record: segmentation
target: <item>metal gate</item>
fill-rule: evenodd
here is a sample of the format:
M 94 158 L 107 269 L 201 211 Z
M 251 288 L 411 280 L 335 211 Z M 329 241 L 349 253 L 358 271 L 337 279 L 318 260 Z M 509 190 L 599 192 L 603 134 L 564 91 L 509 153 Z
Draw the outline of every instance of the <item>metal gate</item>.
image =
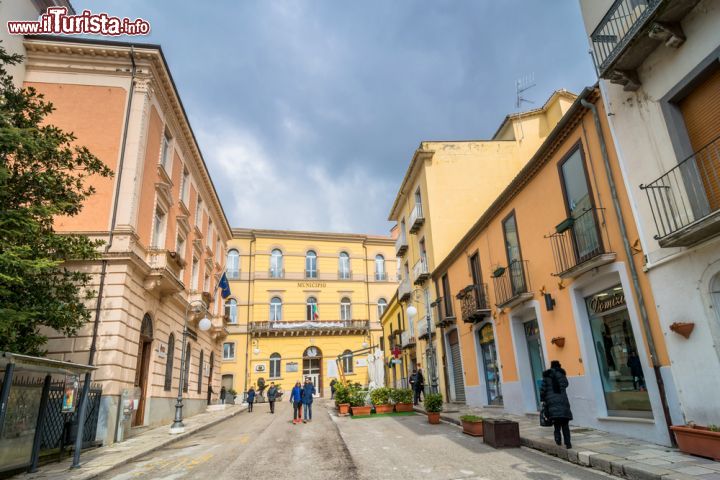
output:
M 463 376 L 461 354 L 457 330 L 453 330 L 448 336 L 448 341 L 450 349 L 452 365 L 452 370 L 454 385 L 455 401 L 465 403 L 464 377 Z

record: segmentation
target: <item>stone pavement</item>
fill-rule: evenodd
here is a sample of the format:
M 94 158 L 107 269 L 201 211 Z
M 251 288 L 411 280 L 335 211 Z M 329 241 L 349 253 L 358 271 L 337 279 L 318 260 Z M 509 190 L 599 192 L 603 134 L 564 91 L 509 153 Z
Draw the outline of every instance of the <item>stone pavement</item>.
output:
M 173 435 L 169 434 L 169 425 L 151 428 L 123 442 L 83 452 L 81 456 L 81 467 L 76 469 L 70 469 L 71 458 L 55 463 L 49 463 L 40 467 L 36 473 L 30 474 L 19 474 L 12 478 L 22 480 L 48 479 L 57 480 L 85 480 L 97 478 L 111 470 L 170 444 L 183 440 L 196 433 L 219 423 L 247 409 L 247 405 L 226 405 L 225 409 L 205 412 L 184 419 L 185 429 L 184 433 Z
M 461 425 L 459 417 L 466 414 L 472 414 L 488 418 L 503 418 L 519 422 L 521 441 L 523 446 L 535 449 L 574 463 L 591 467 L 616 476 L 637 480 L 720 480 L 720 463 L 708 459 L 684 454 L 675 448 L 662 446 L 623 436 L 583 427 L 571 427 L 571 433 L 573 448 L 569 450 L 557 446 L 554 441 L 552 428 L 540 427 L 538 418 L 508 414 L 497 408 L 478 408 L 454 404 L 446 404 L 440 419 L 450 423 Z M 416 411 L 425 413 L 422 408 L 415 407 Z

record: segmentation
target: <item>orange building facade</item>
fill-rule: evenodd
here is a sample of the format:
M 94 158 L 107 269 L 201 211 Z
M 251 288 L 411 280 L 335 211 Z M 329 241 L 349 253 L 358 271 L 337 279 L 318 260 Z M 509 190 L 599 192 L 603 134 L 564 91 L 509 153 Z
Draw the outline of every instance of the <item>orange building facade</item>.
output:
M 436 323 L 446 350 L 446 399 L 464 397 L 469 405 L 496 408 L 516 414 L 537 414 L 539 407 L 539 383 L 551 360 L 560 360 L 571 382 L 568 391 L 576 424 L 669 444 L 667 421 L 668 411 L 677 407 L 668 357 L 647 278 L 643 272 L 643 254 L 613 147 L 599 90 L 590 87 L 580 95 L 529 162 L 432 273 L 437 299 Z

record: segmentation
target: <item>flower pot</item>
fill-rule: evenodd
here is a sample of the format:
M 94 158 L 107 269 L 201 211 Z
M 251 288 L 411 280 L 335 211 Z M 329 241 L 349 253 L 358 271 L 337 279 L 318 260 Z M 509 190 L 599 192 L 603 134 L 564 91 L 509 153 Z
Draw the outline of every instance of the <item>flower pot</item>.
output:
M 411 403 L 397 403 L 396 405 L 395 403 L 395 408 L 396 412 L 412 412 L 413 410 L 413 404 Z
M 427 414 L 429 423 L 432 424 L 439 424 L 440 422 L 440 412 L 428 412 Z
M 338 404 L 339 414 L 341 415 L 345 415 L 349 414 L 350 408 L 350 404 L 348 403 Z
M 680 450 L 685 453 L 700 456 L 707 457 L 720 462 L 720 432 L 716 432 L 710 431 L 707 427 L 695 426 L 671 426 L 671 429 L 674 433 Z
M 462 421 L 463 433 L 473 436 L 483 436 L 483 421 L 474 422 Z
M 353 406 L 351 410 L 353 416 L 357 415 L 362 416 L 371 414 L 371 407 L 369 406 L 363 406 L 357 407 Z
M 385 405 L 377 405 L 375 406 L 375 410 L 376 414 L 392 413 L 393 411 L 393 405 L 387 404 L 383 404 Z

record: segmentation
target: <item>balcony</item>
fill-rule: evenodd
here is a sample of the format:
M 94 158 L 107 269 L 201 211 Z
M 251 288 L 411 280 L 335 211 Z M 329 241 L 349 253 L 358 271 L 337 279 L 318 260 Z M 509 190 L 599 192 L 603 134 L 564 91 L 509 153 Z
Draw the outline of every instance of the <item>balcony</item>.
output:
M 184 285 L 181 279 L 181 274 L 185 263 L 182 259 L 176 252 L 163 249 L 151 249 L 147 252 L 146 261 L 150 268 L 149 272 L 145 278 L 144 285 L 146 289 L 158 292 L 162 296 L 169 295 L 180 292 L 184 289 Z
M 613 262 L 616 258 L 616 253 L 606 251 L 603 239 L 609 247 L 609 240 L 605 227 L 598 224 L 598 214 L 603 212 L 599 209 L 592 208 L 585 211 L 576 218 L 570 217 L 559 224 L 556 228 L 556 232 L 545 237 L 550 239 L 555 265 L 555 276 L 562 278 L 576 278 L 589 271 L 606 264 Z M 604 233 L 604 240 L 600 232 Z
M 476 323 L 491 315 L 491 311 L 487 294 L 487 286 L 484 284 L 473 284 L 466 287 L 458 293 L 457 297 L 460 301 L 461 305 L 461 317 L 464 323 Z
M 396 255 L 399 257 L 404 255 L 408 248 L 408 244 L 406 236 L 403 231 L 397 239 L 396 238 L 395 245 Z
M 684 43 L 685 37 L 679 22 L 695 7 L 699 0 L 616 0 L 590 36 L 592 51 L 599 77 L 623 85 L 626 91 L 633 91 L 638 89 L 640 85 L 636 71 L 650 54 L 661 44 L 671 48 L 677 48 Z
M 430 276 L 426 257 L 423 256 L 413 267 L 413 276 L 415 285 L 420 285 L 424 283 Z
M 417 203 L 413 208 L 410 215 L 409 220 L 409 233 L 413 234 L 417 233 L 424 223 L 425 220 L 423 212 L 422 204 Z
M 639 185 L 646 193 L 657 231 L 655 237 L 661 247 L 689 247 L 720 234 L 720 136 L 648 185 Z
M 407 331 L 405 331 L 401 333 L 401 348 L 404 349 L 411 348 L 415 346 L 416 345 L 416 341 L 415 337 L 411 335 L 411 332 Z
M 369 330 L 370 321 L 366 320 L 353 320 L 345 321 L 341 320 L 331 321 L 272 321 L 250 322 L 248 329 L 251 335 L 257 337 L 282 337 L 305 336 L 360 335 L 366 334 Z
M 416 322 L 418 338 L 423 340 L 427 340 L 428 336 L 428 326 L 427 317 L 424 317 Z M 430 334 L 435 336 L 435 324 L 431 317 L 430 328 Z
M 406 278 L 401 280 L 398 286 L 398 297 L 399 301 L 403 301 L 411 297 L 411 287 L 409 279 Z
M 442 328 L 447 327 L 452 325 L 456 323 L 456 318 L 449 307 L 446 305 L 446 299 L 443 297 L 438 297 L 430 306 L 436 308 L 435 317 L 435 326 Z M 447 301 L 452 301 L 448 297 Z
M 388 281 L 388 276 L 387 272 L 378 272 L 376 271 L 374 275 L 375 282 L 376 281 Z
M 501 267 L 495 270 L 493 274 L 493 280 L 496 299 L 496 306 L 499 308 L 509 307 L 510 308 L 531 299 L 533 295 L 530 291 L 529 279 L 527 275 L 527 261 L 519 260 L 515 260 L 506 267 Z

